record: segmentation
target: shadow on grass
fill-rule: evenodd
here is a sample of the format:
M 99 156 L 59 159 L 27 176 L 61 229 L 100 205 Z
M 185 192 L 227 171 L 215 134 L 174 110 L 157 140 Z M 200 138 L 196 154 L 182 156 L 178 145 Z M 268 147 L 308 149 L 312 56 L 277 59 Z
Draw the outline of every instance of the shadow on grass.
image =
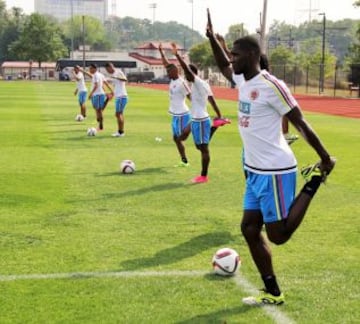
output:
M 233 240 L 233 238 L 229 232 L 212 232 L 195 237 L 186 242 L 182 243 L 178 245 L 158 252 L 152 257 L 132 259 L 121 262 L 122 270 L 128 271 L 135 270 L 163 265 L 171 264 L 196 255 L 212 247 L 216 247 L 222 245 L 227 244 Z
M 238 315 L 247 312 L 250 308 L 244 305 L 245 306 L 240 306 L 232 308 L 220 310 L 206 314 L 197 315 L 189 319 L 176 322 L 176 324 L 208 324 L 210 323 L 223 324 L 227 323 L 227 317 L 233 316 L 234 315 Z M 244 323 L 246 322 L 245 320 Z
M 110 177 L 114 176 L 133 177 L 137 175 L 148 174 L 168 173 L 167 169 L 163 167 L 158 167 L 154 168 L 146 168 L 137 170 L 134 174 L 123 174 L 119 171 L 115 172 L 99 173 L 94 176 L 96 177 Z
M 108 193 L 103 194 L 103 198 L 108 199 L 114 198 L 118 198 L 119 196 L 123 197 L 128 196 L 141 195 L 146 194 L 150 192 L 157 192 L 171 190 L 181 188 L 185 186 L 185 184 L 183 183 L 167 183 L 165 184 L 161 184 L 152 186 L 124 192 L 120 192 Z

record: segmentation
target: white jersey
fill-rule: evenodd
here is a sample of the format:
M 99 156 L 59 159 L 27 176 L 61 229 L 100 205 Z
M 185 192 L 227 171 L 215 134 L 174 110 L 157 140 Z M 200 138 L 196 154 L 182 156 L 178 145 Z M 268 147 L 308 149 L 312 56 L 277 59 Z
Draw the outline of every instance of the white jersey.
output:
M 189 112 L 189 109 L 185 102 L 186 98 L 187 95 L 190 94 L 190 91 L 184 80 L 180 76 L 179 78 L 175 80 L 171 80 L 169 86 L 169 92 L 170 102 L 169 113 L 173 115 L 183 115 Z
M 125 75 L 124 74 L 121 70 L 115 69 L 115 70 L 112 74 L 108 73 L 111 77 L 111 81 L 114 86 L 114 96 L 117 98 L 123 97 L 127 97 L 126 85 L 126 81 L 122 81 L 115 78 L 121 78 L 126 79 Z
M 92 89 L 94 89 L 96 83 L 98 86 L 93 95 L 98 95 L 105 94 L 105 92 L 103 88 L 103 86 L 105 78 L 103 74 L 97 71 L 93 74 L 92 79 Z
M 77 88 L 78 92 L 85 92 L 87 91 L 87 87 L 86 87 L 84 75 L 83 73 L 79 71 L 78 73 L 75 73 L 77 85 Z
M 191 93 L 191 115 L 193 119 L 203 119 L 209 117 L 207 109 L 208 96 L 214 96 L 208 83 L 197 76 L 196 75 L 193 84 L 192 82 Z
M 244 168 L 252 172 L 262 174 L 281 174 L 296 171 L 296 166 L 297 162 L 293 153 L 286 141 L 282 132 L 282 116 L 298 105 L 285 83 L 267 72 L 263 71 L 253 78 L 239 85 L 239 99 L 238 116 L 239 130 L 243 141 L 244 149 Z

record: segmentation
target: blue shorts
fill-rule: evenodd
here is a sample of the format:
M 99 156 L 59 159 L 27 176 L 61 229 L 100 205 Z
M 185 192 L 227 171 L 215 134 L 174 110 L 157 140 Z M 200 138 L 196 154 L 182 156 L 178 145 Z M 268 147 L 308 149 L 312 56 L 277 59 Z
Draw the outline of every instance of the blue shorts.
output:
M 98 95 L 94 95 L 91 100 L 92 100 L 92 102 L 93 108 L 98 110 L 100 109 L 104 109 L 106 96 L 104 95 L 106 94 L 102 94 Z
M 86 101 L 87 97 L 87 91 L 80 91 L 78 94 L 78 99 L 79 105 L 83 105 Z
M 128 101 L 128 98 L 126 97 L 117 97 L 115 100 L 115 112 L 118 113 L 123 113 L 123 112 Z
M 195 145 L 199 145 L 204 144 L 208 144 L 210 140 L 210 136 L 211 124 L 210 118 L 205 119 L 200 121 L 198 120 L 192 120 L 191 127 L 191 129 Z
M 179 116 L 177 116 L 173 115 L 172 120 L 172 129 L 173 135 L 177 137 L 181 135 L 186 127 L 189 123 L 191 119 L 191 117 L 190 113 Z
M 264 223 L 273 223 L 287 218 L 291 206 L 295 198 L 296 182 L 296 172 L 278 175 L 270 175 L 256 174 L 247 170 L 246 189 L 244 199 L 244 210 L 260 210 L 262 214 Z

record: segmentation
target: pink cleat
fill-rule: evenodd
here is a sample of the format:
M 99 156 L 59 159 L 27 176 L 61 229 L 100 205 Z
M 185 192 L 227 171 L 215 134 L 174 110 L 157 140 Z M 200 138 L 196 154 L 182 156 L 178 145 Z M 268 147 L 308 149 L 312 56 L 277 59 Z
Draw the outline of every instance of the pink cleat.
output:
M 198 176 L 192 179 L 191 181 L 193 184 L 197 184 L 204 183 L 208 182 L 208 177 L 206 176 L 200 176 L 202 175 Z
M 230 124 L 231 122 L 231 120 L 227 118 L 214 118 L 213 123 L 213 127 L 217 127 L 215 128 L 222 126 L 227 125 L 225 124 Z

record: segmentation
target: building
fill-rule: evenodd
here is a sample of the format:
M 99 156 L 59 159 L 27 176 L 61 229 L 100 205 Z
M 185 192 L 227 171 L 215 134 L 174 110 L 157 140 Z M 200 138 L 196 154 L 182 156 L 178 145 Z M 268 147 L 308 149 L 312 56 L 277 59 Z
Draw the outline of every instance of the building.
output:
M 108 0 L 34 0 L 34 8 L 36 13 L 47 15 L 51 15 L 60 21 L 64 21 L 70 19 L 71 17 L 79 15 L 92 16 L 98 19 L 103 23 L 108 17 Z
M 56 77 L 55 69 L 57 64 L 54 62 L 45 62 L 41 63 L 41 67 L 40 68 L 37 62 L 25 61 L 4 61 L 0 67 L 0 74 L 3 79 L 11 80 L 20 79 L 25 79 L 48 80 L 54 80 Z

